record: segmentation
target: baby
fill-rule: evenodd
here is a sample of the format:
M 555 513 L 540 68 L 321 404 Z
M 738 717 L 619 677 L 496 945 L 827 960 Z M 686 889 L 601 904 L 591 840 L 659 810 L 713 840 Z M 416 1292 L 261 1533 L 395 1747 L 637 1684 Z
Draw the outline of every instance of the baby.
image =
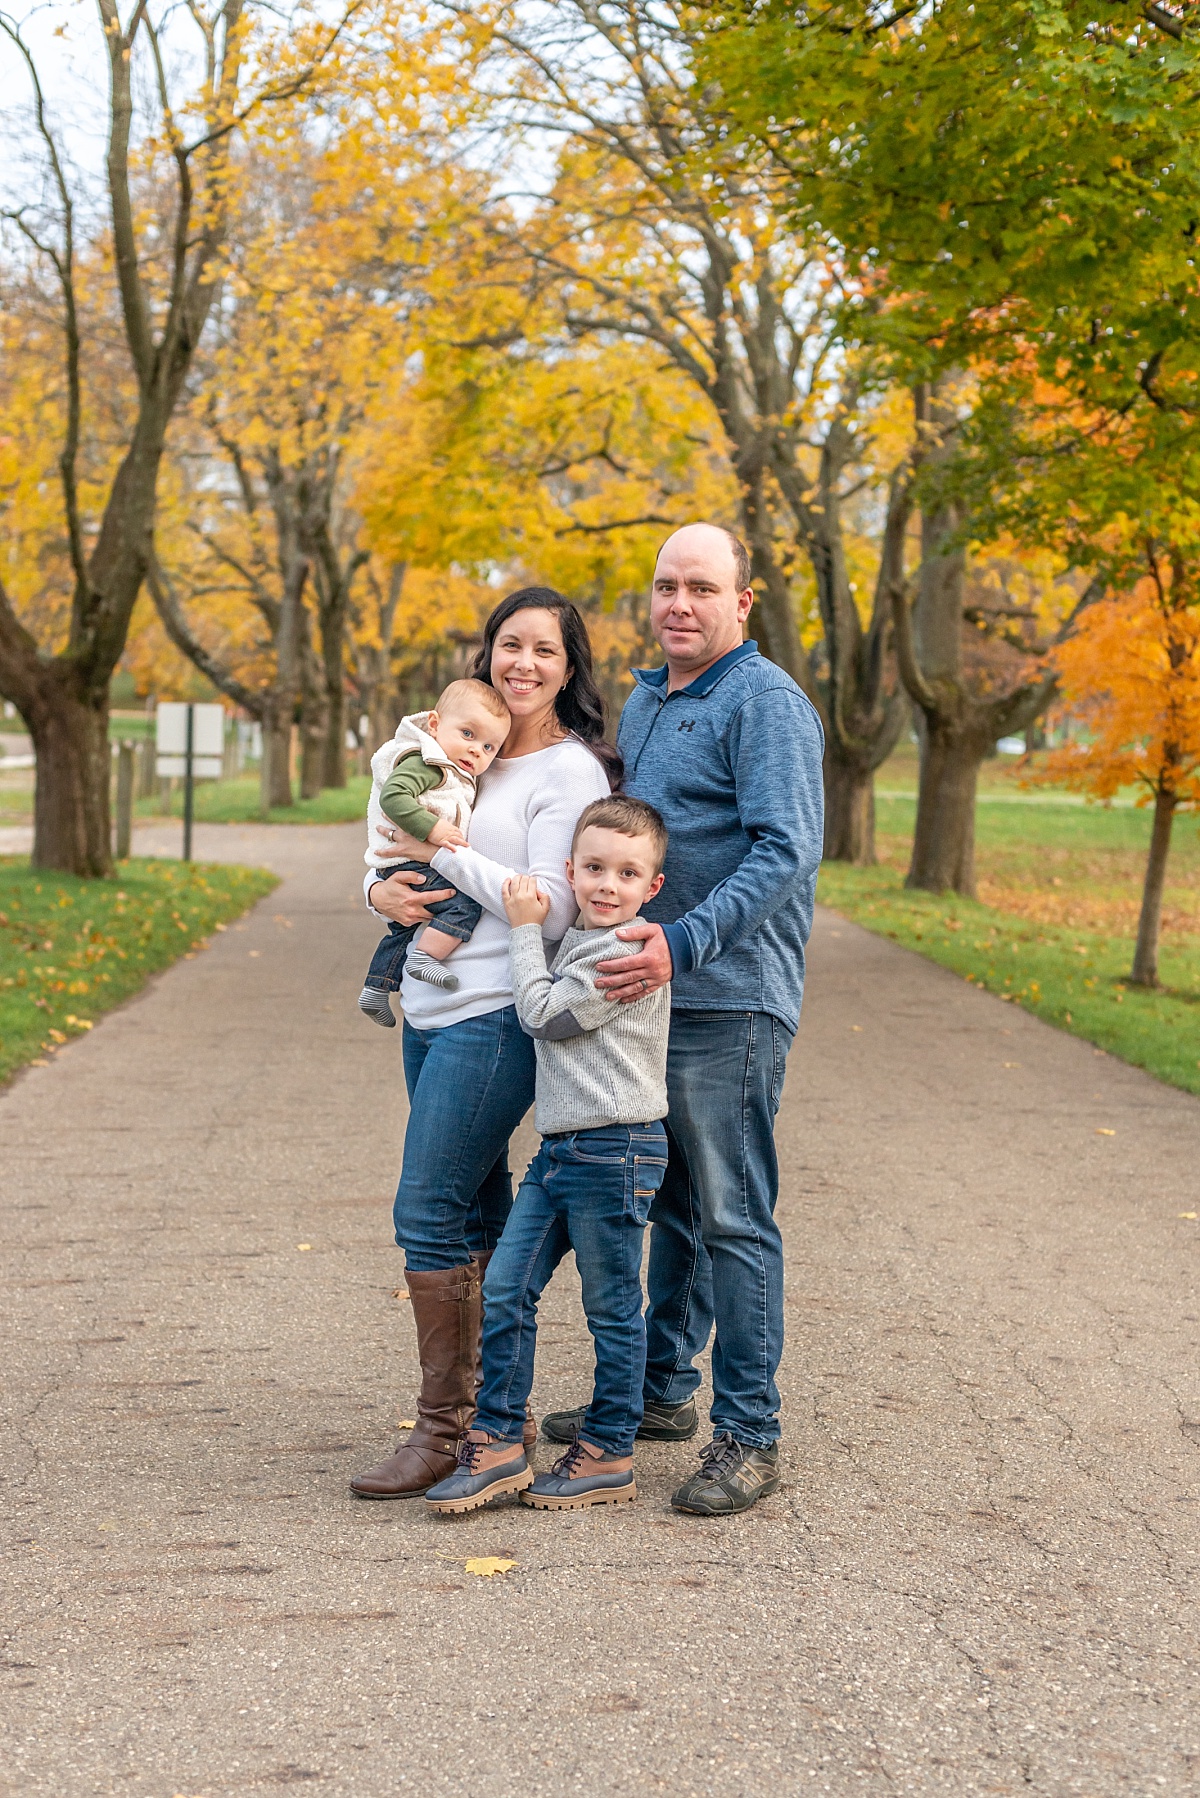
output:
M 512 720 L 500 694 L 483 681 L 462 678 L 447 685 L 433 710 L 404 717 L 394 737 L 372 757 L 373 784 L 368 809 L 368 847 L 364 858 L 383 880 L 400 871 L 418 873 L 422 878 L 418 890 L 441 890 L 451 884 L 423 861 L 396 861 L 390 824 L 435 848 L 464 846 L 479 776 L 489 767 L 508 735 Z M 365 1014 L 384 1027 L 395 1027 L 388 996 L 399 989 L 404 966 L 411 975 L 450 992 L 458 988 L 458 979 L 443 964 L 459 943 L 469 940 L 481 916 L 481 906 L 455 889 L 451 897 L 430 902 L 428 908 L 438 924 L 405 926 L 392 922 L 376 950 L 358 1004 Z

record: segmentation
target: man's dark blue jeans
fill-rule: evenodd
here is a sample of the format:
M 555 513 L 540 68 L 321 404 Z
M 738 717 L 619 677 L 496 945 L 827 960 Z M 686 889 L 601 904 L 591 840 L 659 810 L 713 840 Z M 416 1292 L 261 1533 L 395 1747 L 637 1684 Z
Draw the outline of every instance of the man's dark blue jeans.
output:
M 475 1423 L 505 1442 L 520 1442 L 533 1378 L 538 1301 L 552 1274 L 569 1249 L 573 1249 L 582 1285 L 583 1302 L 596 1353 L 594 1392 L 579 1433 L 614 1456 L 630 1454 L 642 1415 L 646 1348 L 640 1276 L 644 1227 L 667 1164 L 666 1134 L 660 1122 L 631 1126 L 615 1126 L 546 1137 L 520 1188 L 499 1245 L 491 1259 L 484 1279 L 483 1376 Z
M 404 962 L 413 938 L 424 924 L 405 926 L 393 921 L 374 952 L 365 982 L 366 987 L 394 993 L 400 989 Z M 439 929 L 463 941 L 470 939 L 482 915 L 482 908 L 477 902 L 455 889 L 450 898 L 431 902 L 427 908 Z M 443 889 L 452 884 L 425 862 L 406 861 L 377 869 L 377 879 L 384 880 L 399 872 L 419 873 L 422 878 L 418 884 L 409 888 L 413 892 Z
M 769 1014 L 758 1012 L 707 1012 L 677 1009 L 672 1012 L 667 1072 L 669 1157 L 666 1177 L 652 1209 L 648 1279 L 646 1400 L 680 1406 L 695 1392 L 701 1378 L 693 1364 L 716 1326 L 712 1358 L 714 1434 L 727 1431 L 741 1444 L 764 1447 L 779 1439 L 779 1394 L 774 1380 L 783 1349 L 783 1261 L 780 1231 L 774 1217 L 779 1172 L 773 1134 L 792 1034 Z

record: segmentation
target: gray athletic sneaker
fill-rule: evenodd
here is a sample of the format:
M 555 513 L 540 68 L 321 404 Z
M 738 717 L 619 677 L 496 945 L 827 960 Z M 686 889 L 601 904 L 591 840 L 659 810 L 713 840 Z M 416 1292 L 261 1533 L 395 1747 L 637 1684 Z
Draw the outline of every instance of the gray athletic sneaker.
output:
M 648 1401 L 645 1405 L 642 1421 L 637 1432 L 637 1441 L 677 1442 L 691 1440 L 698 1431 L 698 1418 L 695 1399 L 688 1399 L 681 1406 Z M 587 1407 L 581 1406 L 560 1412 L 547 1414 L 542 1420 L 542 1432 L 548 1440 L 563 1443 L 573 1443 L 582 1427 Z
M 762 1448 L 739 1443 L 727 1432 L 717 1434 L 702 1454 L 700 1469 L 672 1495 L 672 1507 L 691 1513 L 706 1516 L 726 1516 L 742 1511 L 779 1488 L 778 1443 Z

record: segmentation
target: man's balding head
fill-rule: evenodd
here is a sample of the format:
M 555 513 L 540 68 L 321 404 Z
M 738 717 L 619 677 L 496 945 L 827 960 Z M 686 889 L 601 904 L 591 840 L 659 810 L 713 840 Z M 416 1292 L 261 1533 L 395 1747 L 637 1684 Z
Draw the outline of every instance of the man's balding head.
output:
M 652 631 L 666 653 L 671 691 L 685 685 L 742 642 L 742 628 L 754 600 L 750 585 L 750 558 L 739 539 L 723 527 L 706 522 L 681 527 L 666 540 L 657 558 L 651 604 Z
M 693 540 L 698 544 L 704 544 L 706 534 L 715 533 L 718 538 L 723 539 L 732 558 L 734 582 L 739 591 L 750 589 L 752 577 L 750 552 L 734 532 L 722 526 L 704 522 L 681 527 L 668 538 L 659 555 L 678 539 Z

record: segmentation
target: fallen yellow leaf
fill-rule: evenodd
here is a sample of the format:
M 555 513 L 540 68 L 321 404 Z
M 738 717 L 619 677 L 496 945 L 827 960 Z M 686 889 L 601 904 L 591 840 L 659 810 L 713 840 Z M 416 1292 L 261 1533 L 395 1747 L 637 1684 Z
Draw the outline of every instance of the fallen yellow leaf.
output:
M 1095 1133 L 1107 1136 L 1115 1136 L 1116 1132 L 1115 1129 L 1113 1129 L 1098 1127 L 1095 1132 Z
M 1196 1211 L 1190 1211 L 1177 1214 L 1181 1219 L 1196 1220 L 1198 1215 Z
M 312 1245 L 306 1242 L 297 1244 L 297 1249 L 301 1251 L 307 1251 L 311 1249 Z
M 411 1429 L 416 1427 L 416 1420 L 404 1419 L 398 1420 L 397 1427 L 404 1429 Z
M 405 1301 L 409 1299 L 409 1294 L 407 1288 L 394 1289 L 392 1293 L 393 1298 L 400 1301 Z
M 480 1577 L 490 1578 L 496 1575 L 505 1573 L 516 1565 L 516 1561 L 494 1557 L 476 1557 L 465 1560 L 465 1571 Z

